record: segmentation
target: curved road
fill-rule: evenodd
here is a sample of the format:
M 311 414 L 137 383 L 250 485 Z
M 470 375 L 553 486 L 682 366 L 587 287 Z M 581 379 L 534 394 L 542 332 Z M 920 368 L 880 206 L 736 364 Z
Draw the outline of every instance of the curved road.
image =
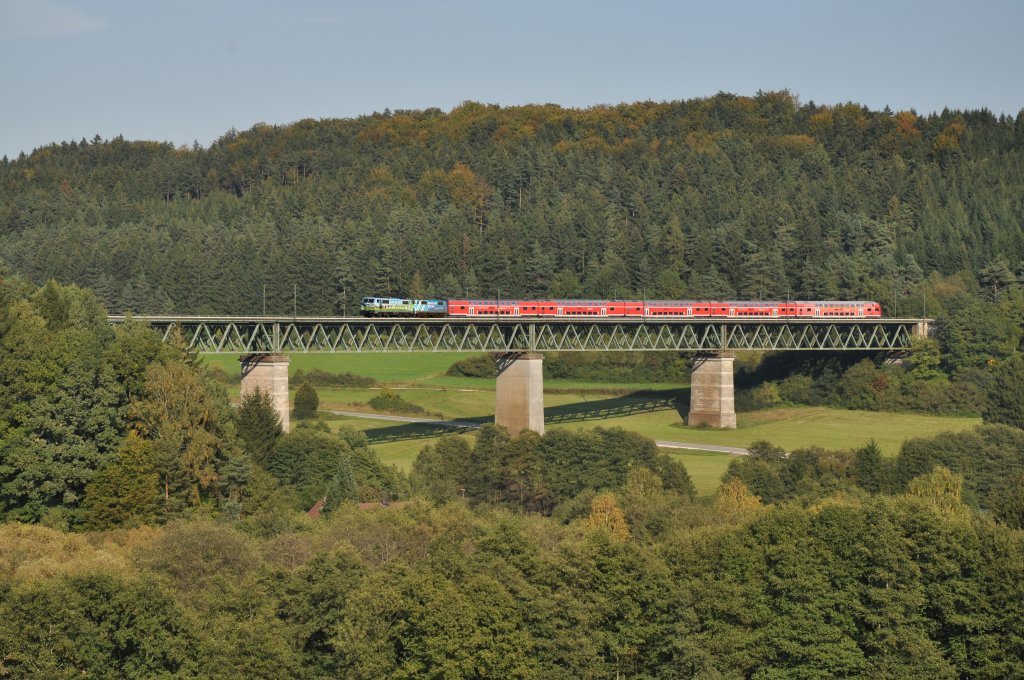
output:
M 414 423 L 461 429 L 473 429 L 481 427 L 480 423 L 468 421 L 448 420 L 379 414 L 349 411 L 326 410 L 323 412 L 349 417 L 405 423 Z M 734 455 L 748 455 L 749 451 L 745 448 L 664 440 L 655 440 L 656 445 L 662 448 L 693 450 L 723 453 Z

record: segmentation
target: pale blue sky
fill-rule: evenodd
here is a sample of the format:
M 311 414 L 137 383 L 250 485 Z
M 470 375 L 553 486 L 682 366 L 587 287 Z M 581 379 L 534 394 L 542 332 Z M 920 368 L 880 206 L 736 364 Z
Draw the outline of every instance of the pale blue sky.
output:
M 982 108 L 1015 116 L 1024 106 L 1024 1 L 996 0 L 910 2 L 898 0 L 681 2 L 574 0 L 525 0 L 502 2 L 383 0 L 371 1 L 259 0 L 0 0 L 0 155 L 12 156 L 55 141 L 112 136 L 207 145 L 232 127 L 243 130 L 258 122 L 285 124 L 304 118 L 353 117 L 382 110 L 437 107 L 447 110 L 466 100 L 508 105 L 551 102 L 573 107 L 644 100 L 660 101 L 788 88 L 803 100 L 827 103 L 855 101 L 873 108 L 914 109 L 923 114 L 948 108 Z

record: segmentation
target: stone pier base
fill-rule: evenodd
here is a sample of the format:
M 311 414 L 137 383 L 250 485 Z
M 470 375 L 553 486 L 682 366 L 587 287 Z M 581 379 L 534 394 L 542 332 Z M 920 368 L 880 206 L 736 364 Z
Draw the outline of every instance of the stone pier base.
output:
M 720 429 L 736 429 L 733 371 L 734 358 L 730 356 L 701 357 L 695 361 L 691 375 L 690 408 L 687 425 L 692 426 L 704 425 Z
M 540 434 L 544 434 L 543 376 L 542 369 L 544 357 L 540 354 L 521 354 L 500 362 L 496 388 L 496 400 L 495 423 L 508 429 L 511 434 L 516 435 L 525 430 L 532 430 Z
M 270 395 L 272 403 L 280 418 L 283 431 L 290 432 L 289 383 L 288 378 L 289 356 L 276 355 L 247 355 L 240 358 L 241 366 L 241 394 L 243 398 L 257 389 Z

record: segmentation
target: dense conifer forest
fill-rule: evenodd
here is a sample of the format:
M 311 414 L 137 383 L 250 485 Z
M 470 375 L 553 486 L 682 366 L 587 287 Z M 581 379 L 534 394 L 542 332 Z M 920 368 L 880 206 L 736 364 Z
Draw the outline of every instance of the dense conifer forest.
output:
M 979 111 L 927 115 L 800 103 L 784 92 L 573 110 L 550 106 L 506 108 L 468 103 L 451 112 L 413 111 L 230 132 L 209 148 L 99 139 L 46 147 L 0 165 L 0 678 L 156 677 L 461 678 L 1024 678 L 1024 280 L 1024 122 Z M 318 421 L 315 385 L 367 385 L 365 376 L 310 373 L 291 433 L 283 433 L 268 396 L 256 392 L 232 408 L 222 379 L 177 342 L 167 343 L 140 322 L 108 326 L 107 311 L 253 314 L 262 311 L 265 284 L 268 313 L 315 314 L 349 313 L 367 292 L 419 295 L 487 294 L 700 297 L 876 298 L 891 313 L 929 313 L 938 329 L 894 364 L 878 356 L 768 355 L 745 363 L 737 378 L 742 409 L 808 403 L 862 409 L 981 414 L 986 423 L 971 431 L 910 440 L 890 459 L 871 441 L 853 451 L 783 450 L 763 440 L 732 462 L 715 494 L 698 497 L 687 469 L 644 436 L 614 428 L 513 435 L 489 425 L 473 437 L 445 436 L 422 449 L 408 473 L 381 462 L 364 433 Z M 547 361 L 554 375 L 686 380 L 686 362 L 668 354 L 634 362 L 573 355 Z M 492 374 L 493 360 L 481 356 L 451 366 L 455 375 Z
M 986 111 L 948 111 L 931 115 L 801 103 L 788 92 L 763 92 L 752 98 L 723 94 L 706 99 L 573 109 L 551 105 L 504 108 L 468 102 L 452 111 L 388 111 L 351 120 L 307 120 L 283 127 L 259 125 L 245 132 L 230 131 L 209 147 L 177 148 L 167 144 L 98 139 L 52 145 L 0 165 L 0 259 L 37 284 L 52 278 L 89 287 L 111 311 L 243 314 L 262 312 L 265 284 L 268 313 L 292 312 L 295 292 L 300 315 L 352 312 L 359 297 L 375 293 L 441 297 L 461 295 L 731 298 L 878 299 L 888 314 L 920 312 L 942 277 L 989 272 L 986 282 L 998 290 L 1019 274 L 1024 248 L 1024 117 L 997 117 Z

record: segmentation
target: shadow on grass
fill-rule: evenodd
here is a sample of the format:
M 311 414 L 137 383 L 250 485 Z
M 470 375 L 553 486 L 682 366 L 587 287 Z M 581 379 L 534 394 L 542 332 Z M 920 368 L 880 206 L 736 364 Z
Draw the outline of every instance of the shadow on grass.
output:
M 641 391 L 619 396 L 550 407 L 545 409 L 545 423 L 553 424 L 611 419 L 640 414 L 674 410 L 685 420 L 689 398 L 689 388 L 668 390 Z M 364 431 L 371 443 L 381 443 L 405 440 L 435 438 L 444 434 L 469 432 L 476 428 L 454 423 L 412 423 L 368 429 Z M 493 422 L 493 416 L 479 416 L 458 419 L 459 423 L 472 422 L 482 424 Z
M 689 388 L 678 389 L 635 392 L 621 396 L 604 399 L 566 404 L 545 409 L 545 423 L 562 423 L 616 418 L 639 414 L 670 410 L 675 410 L 684 418 L 689 400 Z
M 477 428 L 460 425 L 448 425 L 440 423 L 411 423 L 363 430 L 371 444 L 420 439 L 436 438 L 446 434 L 460 434 L 470 432 Z M 460 419 L 461 422 L 474 421 L 478 419 Z M 481 425 L 493 419 L 486 419 Z

